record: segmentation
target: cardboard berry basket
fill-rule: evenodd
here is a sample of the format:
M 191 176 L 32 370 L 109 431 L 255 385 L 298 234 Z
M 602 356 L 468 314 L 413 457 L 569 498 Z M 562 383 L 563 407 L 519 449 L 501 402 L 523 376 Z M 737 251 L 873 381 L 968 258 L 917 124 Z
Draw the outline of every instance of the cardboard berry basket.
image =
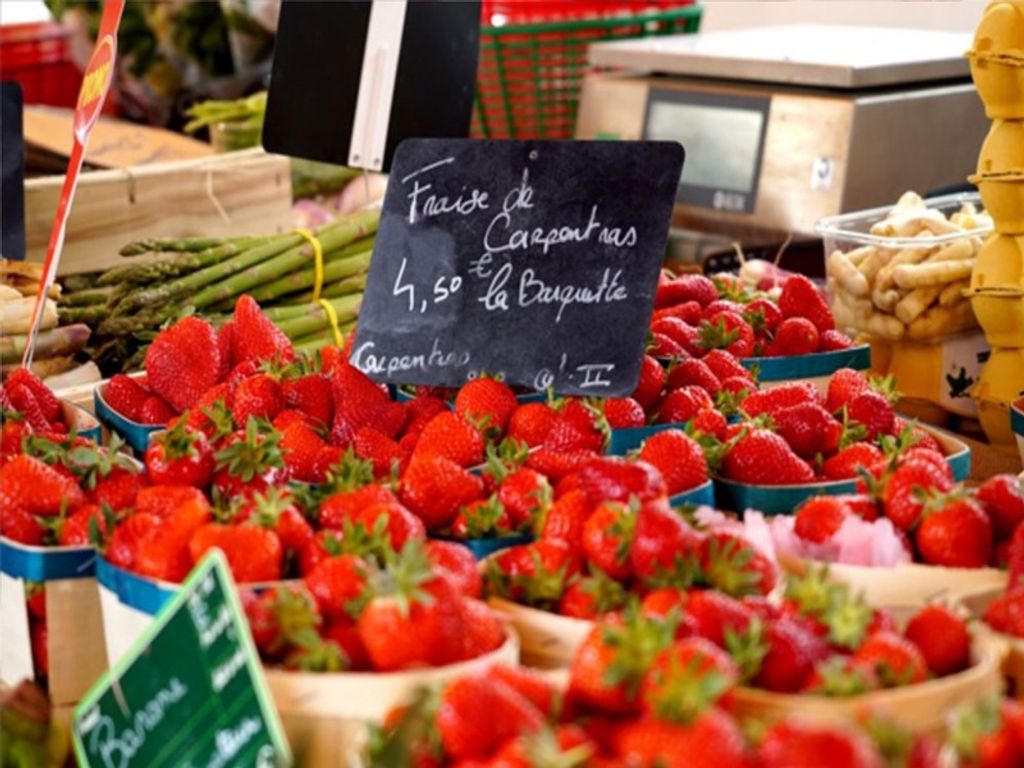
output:
M 502 598 L 492 597 L 487 602 L 515 631 L 519 638 L 523 665 L 545 669 L 555 669 L 567 667 L 595 623 L 588 620 L 573 618 L 526 606 Z
M 77 702 L 108 666 L 95 572 L 96 553 L 91 547 L 40 547 L 23 545 L 0 537 L 0 676 L 3 685 L 12 687 L 25 679 L 34 679 L 34 669 L 26 591 L 27 583 L 38 583 L 44 585 L 47 630 L 48 684 L 51 700 L 56 707 L 72 705 Z
M 988 626 L 982 618 L 990 603 L 1005 592 L 1005 584 L 998 586 L 990 586 L 959 594 L 956 600 L 963 607 L 977 620 L 977 632 L 988 638 L 1002 654 L 1002 672 L 1008 684 L 1008 693 L 1018 699 L 1024 699 L 1024 638 L 1020 638 L 1000 632 Z
M 838 495 L 856 492 L 856 479 L 836 481 L 827 481 L 798 485 L 784 485 L 772 486 L 743 484 L 715 476 L 714 480 L 716 504 L 719 508 L 739 512 L 752 508 L 769 515 L 790 513 L 807 499 L 817 495 Z M 969 446 L 946 431 L 933 427 L 922 425 L 924 429 L 934 437 L 940 445 L 952 470 L 954 478 L 960 482 L 970 475 L 971 457 Z
M 130 648 L 162 607 L 170 601 L 180 585 L 147 578 L 112 565 L 104 557 L 96 557 L 96 577 L 106 645 L 106 654 L 110 664 L 116 663 Z
M 858 722 L 868 713 L 881 717 L 915 733 L 945 734 L 950 712 L 1002 691 L 999 648 L 986 637 L 978 633 L 972 638 L 971 667 L 961 672 L 912 685 L 880 690 L 851 697 L 833 697 L 803 694 L 783 694 L 746 687 L 737 688 L 732 695 L 730 709 L 740 719 L 753 718 L 768 725 L 793 717 L 824 724 L 848 724 Z M 899 616 L 909 617 L 912 609 L 891 609 Z
M 106 392 L 109 382 L 104 380 L 96 386 L 93 393 L 95 414 L 101 423 L 109 429 L 117 434 L 139 455 L 145 452 L 154 433 L 165 429 L 165 425 L 157 425 L 143 424 L 129 419 L 109 406 L 105 398 Z
M 462 539 L 446 536 L 430 536 L 433 538 L 463 545 L 469 549 L 477 560 L 482 560 L 498 551 L 515 546 L 527 544 L 533 541 L 533 536 L 529 534 L 516 535 L 492 538 L 474 539 Z
M 96 417 L 80 406 L 63 399 L 60 401 L 64 422 L 68 426 L 69 431 L 73 431 L 79 436 L 100 444 L 102 435 L 102 427 Z
M 799 381 L 811 381 L 823 392 L 827 392 L 830 377 L 836 371 L 843 368 L 850 368 L 866 371 L 871 367 L 871 347 L 867 343 L 845 349 L 787 357 L 751 357 L 740 359 L 741 364 L 749 370 L 756 369 L 758 373 L 758 380 L 762 388 L 770 388 Z
M 420 687 L 438 685 L 497 663 L 515 665 L 519 663 L 519 641 L 514 631 L 509 629 L 504 643 L 494 651 L 474 659 L 440 667 L 391 672 L 352 672 L 324 673 L 291 671 L 265 667 L 265 674 L 273 698 L 295 756 L 296 766 L 360 765 L 359 755 L 365 745 L 367 724 L 379 724 L 392 708 L 408 702 Z

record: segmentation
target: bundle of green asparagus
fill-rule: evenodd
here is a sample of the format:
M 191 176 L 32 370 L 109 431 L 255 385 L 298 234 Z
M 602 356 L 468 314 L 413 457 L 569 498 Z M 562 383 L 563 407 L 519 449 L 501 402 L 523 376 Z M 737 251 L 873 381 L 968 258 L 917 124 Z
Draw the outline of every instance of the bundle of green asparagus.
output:
M 295 232 L 278 235 L 223 238 L 145 239 L 125 245 L 120 254 L 129 258 L 149 253 L 150 259 L 125 263 L 100 274 L 66 279 L 58 308 L 61 323 L 83 323 L 93 329 L 90 353 L 106 372 L 131 369 L 140 365 L 147 343 L 162 325 L 188 313 L 199 313 L 215 323 L 227 318 L 238 296 L 245 292 L 252 295 L 300 348 L 315 349 L 333 339 L 334 332 L 326 309 L 313 299 L 317 272 L 314 244 L 301 234 Z M 322 277 L 320 297 L 331 304 L 343 332 L 352 327 L 358 314 L 380 212 L 368 211 L 345 216 L 312 232 L 322 250 Z

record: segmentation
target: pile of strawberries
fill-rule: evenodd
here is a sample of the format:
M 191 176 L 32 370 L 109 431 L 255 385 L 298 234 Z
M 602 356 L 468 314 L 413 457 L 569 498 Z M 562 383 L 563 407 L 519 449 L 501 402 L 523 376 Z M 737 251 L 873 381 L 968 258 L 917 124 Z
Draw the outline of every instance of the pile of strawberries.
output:
M 910 736 L 896 727 L 866 715 L 864 726 L 812 725 L 794 718 L 758 730 L 743 730 L 730 710 L 745 673 L 717 643 L 682 630 L 678 614 L 655 618 L 630 610 L 594 627 L 572 661 L 567 689 L 558 689 L 534 671 L 498 666 L 451 681 L 438 691 L 422 693 L 416 700 L 390 714 L 378 739 L 373 739 L 372 765 L 529 767 L 542 765 L 613 766 L 664 766 L 692 768 L 810 768 L 815 765 L 872 768 L 893 765 L 939 768 L 939 746 L 928 736 Z M 865 677 L 887 667 L 881 653 L 862 663 Z M 897 634 L 881 630 L 874 637 L 897 648 L 910 643 Z M 924 612 L 914 621 L 931 621 Z
M 810 382 L 795 382 L 747 394 L 738 406 L 745 421 L 727 427 L 718 475 L 735 482 L 758 485 L 791 485 L 856 478 L 862 468 L 870 468 L 885 460 L 887 451 L 891 454 L 911 444 L 941 452 L 939 444 L 925 430 L 895 414 L 891 386 L 886 382 L 874 381 L 860 371 L 844 368 L 831 375 L 826 395 Z
M 674 277 L 663 271 L 655 294 L 655 309 L 650 327 L 653 338 L 652 354 L 664 358 L 702 358 L 715 349 L 724 349 L 740 359 L 755 356 L 778 357 L 841 350 L 853 346 L 850 338 L 836 329 L 833 316 L 823 295 L 807 277 L 794 274 L 785 279 L 778 294 L 750 290 L 735 276 L 724 274 L 709 278 L 702 275 L 690 274 Z
M 57 435 L 66 435 L 72 426 L 66 423 L 60 401 L 38 376 L 27 368 L 17 368 L 11 372 L 4 383 L 0 385 L 0 441 L 0 461 L 3 456 L 14 455 L 20 452 L 22 438 L 35 433 Z
M 1024 638 L 1024 526 L 1018 525 L 1011 538 L 1007 550 L 1008 581 L 1006 591 L 994 599 L 986 608 L 984 614 L 984 621 L 994 630 L 1015 637 Z M 1016 478 L 1008 474 L 999 484 L 1008 488 Z M 1015 489 L 1019 503 L 1018 508 L 1024 508 L 1024 500 L 1019 485 Z M 998 477 L 988 482 L 998 481 Z
M 559 484 L 559 494 L 538 528 L 538 537 L 534 542 L 505 549 L 488 560 L 486 575 L 488 593 L 574 618 L 591 619 L 623 609 L 632 594 L 645 595 L 644 605 L 653 609 L 676 600 L 682 590 L 706 587 L 736 596 L 769 594 L 778 579 L 774 563 L 745 538 L 728 529 L 703 530 L 686 518 L 687 510 L 677 510 L 668 505 L 666 480 L 652 463 L 614 458 L 594 460 Z M 665 432 L 655 437 L 676 441 L 689 460 L 681 464 L 700 466 L 704 459 L 699 446 L 685 434 Z
M 1018 557 L 1024 570 L 1024 539 L 1018 544 L 1016 556 L 1012 539 L 1024 518 L 1024 494 L 1015 475 L 995 475 L 976 488 L 966 488 L 955 483 L 949 466 L 940 452 L 925 447 L 912 447 L 887 459 L 882 458 L 864 468 L 867 482 L 859 482 L 865 493 L 836 496 L 820 496 L 809 499 L 796 510 L 794 531 L 799 538 L 814 544 L 823 544 L 833 540 L 848 517 L 856 516 L 870 523 L 883 517 L 889 520 L 915 561 L 931 565 L 963 568 L 1004 567 Z
M 297 585 L 290 584 L 269 589 L 259 594 L 243 590 L 243 605 L 258 649 L 266 663 L 310 671 L 391 671 L 448 664 L 474 659 L 498 649 L 507 638 L 503 627 L 491 609 L 480 600 L 481 580 L 475 559 L 466 548 L 451 542 L 410 539 L 399 554 L 388 549 L 380 559 L 352 553 L 343 547 L 322 557 Z

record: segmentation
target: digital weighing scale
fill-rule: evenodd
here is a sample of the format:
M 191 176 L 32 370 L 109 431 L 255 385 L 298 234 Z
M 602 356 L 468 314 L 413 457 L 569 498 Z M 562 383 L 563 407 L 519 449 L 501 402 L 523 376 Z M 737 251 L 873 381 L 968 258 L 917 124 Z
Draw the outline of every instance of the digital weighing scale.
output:
M 915 30 L 806 25 L 651 38 L 592 44 L 589 61 L 598 67 L 615 69 L 588 74 L 582 90 L 576 136 L 583 139 L 675 139 L 687 148 L 673 224 L 689 229 L 726 235 L 746 243 L 778 241 L 792 233 L 811 234 L 817 219 L 842 212 L 894 203 L 905 189 L 927 192 L 962 184 L 973 170 L 988 124 L 970 79 L 964 52 L 971 46 L 969 35 Z

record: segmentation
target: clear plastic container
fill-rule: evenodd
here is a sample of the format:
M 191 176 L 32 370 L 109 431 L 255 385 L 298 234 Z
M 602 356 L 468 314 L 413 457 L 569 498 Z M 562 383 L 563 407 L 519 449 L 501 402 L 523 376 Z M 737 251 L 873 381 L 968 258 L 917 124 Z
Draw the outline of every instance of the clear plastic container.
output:
M 816 230 L 823 238 L 829 301 L 838 327 L 851 334 L 872 340 L 923 342 L 939 340 L 978 326 L 967 296 L 971 270 L 984 239 L 993 229 L 991 218 L 981 212 L 980 196 L 975 193 L 950 195 L 923 200 L 908 193 L 895 205 L 824 218 L 817 223 Z

